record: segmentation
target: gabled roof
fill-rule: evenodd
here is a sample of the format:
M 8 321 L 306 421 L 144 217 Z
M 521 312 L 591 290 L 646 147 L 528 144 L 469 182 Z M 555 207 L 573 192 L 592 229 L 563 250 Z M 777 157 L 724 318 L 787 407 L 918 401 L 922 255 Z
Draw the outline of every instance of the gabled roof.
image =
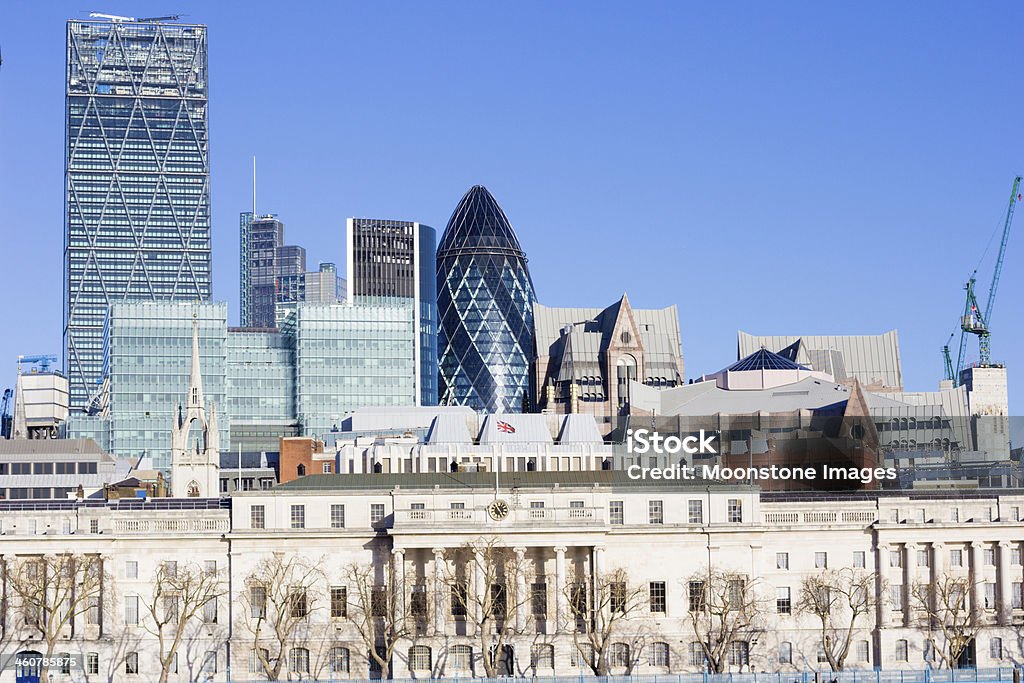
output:
M 479 438 L 479 444 L 502 443 L 554 443 L 547 422 L 547 416 L 542 414 L 514 414 L 497 413 L 486 416 Z

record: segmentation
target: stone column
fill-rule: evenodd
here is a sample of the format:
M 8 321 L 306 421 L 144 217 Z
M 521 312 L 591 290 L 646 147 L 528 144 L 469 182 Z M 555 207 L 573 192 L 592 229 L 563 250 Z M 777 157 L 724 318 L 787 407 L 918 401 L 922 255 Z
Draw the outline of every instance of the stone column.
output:
M 433 548 L 432 551 L 434 558 L 434 630 L 436 635 L 442 635 L 445 633 L 446 615 L 445 604 L 446 606 L 446 599 L 444 572 L 444 548 Z
M 971 598 L 971 613 L 974 623 L 980 623 L 983 614 L 984 596 L 984 587 L 983 550 L 985 544 L 979 541 L 972 541 L 970 544 L 970 575 L 973 588 Z
M 554 548 L 555 554 L 555 586 L 556 608 L 556 632 L 564 632 L 567 626 L 568 620 L 568 608 L 566 592 L 566 574 L 565 555 L 567 548 L 564 546 L 557 546 Z
M 999 608 L 998 613 L 1000 625 L 1007 626 L 1011 624 L 1012 610 L 1012 578 L 1010 572 L 1011 562 L 1012 544 L 1006 540 L 999 543 L 997 562 L 998 560 L 998 592 Z
M 475 592 L 476 599 L 471 601 L 473 612 L 471 616 L 476 624 L 480 624 L 483 620 L 483 607 L 487 599 L 486 592 L 490 590 L 490 586 L 485 585 L 486 579 L 484 569 L 485 559 L 481 550 L 475 550 L 473 556 L 473 589 Z
M 879 544 L 876 550 L 876 563 L 878 579 L 878 584 L 882 590 L 888 585 L 889 563 L 889 546 L 885 544 Z M 879 595 L 876 606 L 877 617 L 876 621 L 879 631 L 888 625 L 887 613 L 888 596 L 883 595 Z
M 527 615 L 527 611 L 531 605 L 531 599 L 526 581 L 525 568 L 525 559 L 526 547 L 515 547 L 514 550 L 516 557 L 516 616 L 516 632 L 521 633 L 526 629 Z
M 938 614 L 941 608 L 941 598 L 939 584 L 943 579 L 948 551 L 944 543 L 940 542 L 936 542 L 932 544 L 932 564 L 930 577 L 931 581 L 931 593 L 932 609 L 934 614 Z
M 605 558 L 605 547 L 601 545 L 595 545 L 592 552 L 593 564 L 592 571 L 591 602 L 592 608 L 596 609 L 601 603 L 601 588 L 604 574 Z M 607 599 L 601 607 L 605 612 L 610 606 Z
M 912 595 L 917 578 L 918 570 L 916 566 L 917 558 L 917 545 L 912 543 L 907 543 L 904 547 L 904 586 L 902 598 L 903 600 L 903 625 L 908 628 L 911 626 L 913 607 Z
M 405 550 L 400 548 L 396 548 L 392 550 L 392 579 L 394 583 L 395 599 L 395 607 L 396 623 L 400 624 L 404 623 L 404 617 L 406 613 L 407 590 L 405 578 Z

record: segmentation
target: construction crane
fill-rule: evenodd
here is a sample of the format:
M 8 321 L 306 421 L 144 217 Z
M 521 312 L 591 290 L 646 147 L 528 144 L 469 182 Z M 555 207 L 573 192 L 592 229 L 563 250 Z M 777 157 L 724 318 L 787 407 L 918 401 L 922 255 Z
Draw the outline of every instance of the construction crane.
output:
M 51 364 L 55 364 L 58 359 L 56 355 L 40 355 L 30 356 L 18 355 L 18 374 L 22 374 L 22 364 L 36 365 L 39 373 L 49 373 Z
M 951 333 L 949 338 L 946 343 L 942 348 L 944 360 L 945 373 L 944 378 L 947 380 L 953 381 L 954 387 L 956 383 L 956 379 L 954 375 L 954 369 L 952 363 L 950 351 L 950 342 L 953 340 L 955 333 Z
M 1016 176 L 1013 183 L 992 279 L 984 310 L 979 305 L 975 294 L 976 270 L 971 276 L 965 286 L 967 292 L 964 311 L 960 321 L 961 335 L 956 367 L 952 370 L 948 353 L 948 345 L 943 349 L 947 368 L 947 379 L 952 379 L 955 386 L 959 384 L 960 376 L 966 361 L 966 347 L 968 334 L 977 336 L 979 341 L 979 364 L 984 367 L 991 364 L 991 320 L 996 295 L 1005 258 L 1005 254 L 1016 204 L 1022 200 L 1021 187 L 1022 176 Z

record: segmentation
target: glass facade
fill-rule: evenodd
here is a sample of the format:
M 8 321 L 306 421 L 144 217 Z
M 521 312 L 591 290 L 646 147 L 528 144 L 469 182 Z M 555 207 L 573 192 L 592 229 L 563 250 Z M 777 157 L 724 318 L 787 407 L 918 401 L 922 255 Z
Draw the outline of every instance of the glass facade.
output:
M 535 296 L 525 254 L 504 212 L 484 186 L 474 186 L 464 196 L 452 215 L 437 251 L 437 296 L 438 308 L 439 396 L 441 405 L 465 405 L 490 412 L 521 412 L 528 398 L 529 360 L 533 352 L 533 306 Z
M 296 413 L 303 435 L 325 438 L 340 427 L 340 420 L 347 412 L 366 406 L 416 406 L 416 374 L 414 310 L 412 306 L 380 305 L 322 305 L 302 304 L 286 321 L 281 331 L 292 337 L 295 350 L 295 377 Z
M 86 407 L 102 375 L 103 327 L 110 301 L 208 301 L 212 286 L 207 105 L 208 92 L 206 27 L 201 25 L 73 20 L 67 23 L 66 84 L 66 164 L 63 345 L 72 409 Z
M 347 222 L 347 242 L 349 289 L 352 297 L 358 302 L 389 305 L 411 305 L 416 302 L 416 326 L 418 331 L 419 405 L 438 405 L 437 356 L 436 270 L 435 259 L 436 233 L 433 228 L 415 222 L 380 219 L 350 218 Z

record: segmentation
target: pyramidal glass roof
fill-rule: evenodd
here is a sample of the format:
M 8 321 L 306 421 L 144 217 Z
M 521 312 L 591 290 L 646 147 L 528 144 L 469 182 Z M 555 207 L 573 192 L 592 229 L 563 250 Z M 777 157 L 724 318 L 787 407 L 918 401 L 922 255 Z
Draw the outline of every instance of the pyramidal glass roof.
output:
M 479 252 L 504 253 L 526 258 L 518 239 L 505 213 L 489 191 L 483 185 L 474 185 L 463 197 L 454 211 L 438 246 L 437 255 L 439 259 L 451 252 L 457 253 L 467 249 Z
M 770 351 L 763 347 L 761 349 L 736 362 L 727 368 L 728 371 L 773 370 L 793 370 L 797 369 L 808 370 L 810 369 L 776 353 Z

